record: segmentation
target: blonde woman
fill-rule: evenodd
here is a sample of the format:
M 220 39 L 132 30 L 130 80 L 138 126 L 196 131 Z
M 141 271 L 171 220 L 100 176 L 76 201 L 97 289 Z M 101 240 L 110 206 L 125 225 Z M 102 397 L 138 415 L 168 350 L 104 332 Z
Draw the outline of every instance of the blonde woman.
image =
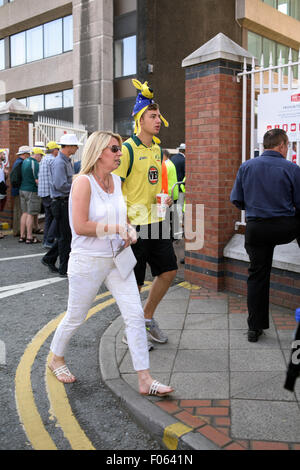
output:
M 97 131 L 90 136 L 84 149 L 81 170 L 72 185 L 69 204 L 69 216 L 72 233 L 71 253 L 68 266 L 69 288 L 68 311 L 57 329 L 50 347 L 53 354 L 49 367 L 60 382 L 71 383 L 76 380 L 65 364 L 64 352 L 69 340 L 79 326 L 83 323 L 100 287 L 103 282 L 115 298 L 124 319 L 128 342 L 134 368 L 138 375 L 139 390 L 140 394 L 163 396 L 171 393 L 173 389 L 152 379 L 149 372 L 149 357 L 143 309 L 133 270 L 126 280 L 122 279 L 114 263 L 112 249 L 116 253 L 119 248 L 136 242 L 135 231 L 131 228 L 128 232 L 126 206 L 122 195 L 120 178 L 112 173 L 120 164 L 122 140 L 118 134 Z

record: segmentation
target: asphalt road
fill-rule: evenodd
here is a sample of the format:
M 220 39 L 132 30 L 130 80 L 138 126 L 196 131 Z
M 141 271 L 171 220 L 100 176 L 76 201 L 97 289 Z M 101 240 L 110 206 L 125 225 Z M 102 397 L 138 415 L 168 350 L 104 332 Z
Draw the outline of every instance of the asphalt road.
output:
M 71 339 L 66 356 L 67 363 L 77 378 L 77 383 L 63 387 L 66 392 L 65 403 L 70 407 L 74 420 L 63 427 L 52 410 L 53 397 L 49 396 L 46 369 L 46 362 L 52 337 L 59 317 L 67 308 L 68 281 L 50 273 L 46 267 L 41 264 L 42 255 L 45 251 L 41 244 L 35 245 L 18 244 L 18 239 L 9 235 L 0 241 L 0 408 L 0 450 L 35 450 L 39 445 L 46 447 L 50 441 L 57 450 L 80 449 L 82 444 L 80 436 L 75 444 L 68 439 L 66 426 L 77 426 L 93 449 L 98 450 L 158 450 L 162 448 L 128 415 L 119 402 L 103 384 L 100 375 L 98 360 L 98 351 L 100 338 L 109 325 L 120 313 L 114 303 L 92 315 Z M 94 306 L 112 297 L 107 294 L 104 298 L 94 302 Z M 99 296 L 107 291 L 104 285 L 99 291 Z M 44 337 L 39 335 L 46 330 Z M 43 440 L 44 433 L 47 438 Z

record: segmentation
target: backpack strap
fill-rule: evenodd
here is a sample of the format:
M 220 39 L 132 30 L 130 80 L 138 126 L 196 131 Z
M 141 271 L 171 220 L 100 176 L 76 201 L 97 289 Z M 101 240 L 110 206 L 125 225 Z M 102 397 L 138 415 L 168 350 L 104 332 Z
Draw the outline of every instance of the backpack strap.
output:
M 127 142 L 126 142 L 122 144 L 128 149 L 129 153 L 130 161 L 129 166 L 126 177 L 128 177 L 130 174 L 131 173 L 134 161 L 134 154 L 132 146 Z M 161 154 L 161 164 L 163 161 L 163 152 L 162 148 L 160 148 Z
M 129 153 L 130 161 L 129 166 L 126 177 L 128 177 L 130 174 L 131 173 L 134 160 L 134 155 L 132 147 L 128 142 L 126 142 L 122 144 L 128 149 Z

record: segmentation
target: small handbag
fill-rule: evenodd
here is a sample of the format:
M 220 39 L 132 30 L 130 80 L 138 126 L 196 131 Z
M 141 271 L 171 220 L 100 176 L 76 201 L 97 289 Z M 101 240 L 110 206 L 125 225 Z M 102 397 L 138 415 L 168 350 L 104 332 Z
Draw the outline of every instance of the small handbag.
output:
M 127 246 L 126 248 L 122 248 L 115 254 L 112 246 L 112 242 L 110 241 L 113 254 L 113 259 L 116 266 L 123 280 L 127 279 L 127 278 L 134 268 L 137 262 L 137 261 L 132 250 L 131 246 Z

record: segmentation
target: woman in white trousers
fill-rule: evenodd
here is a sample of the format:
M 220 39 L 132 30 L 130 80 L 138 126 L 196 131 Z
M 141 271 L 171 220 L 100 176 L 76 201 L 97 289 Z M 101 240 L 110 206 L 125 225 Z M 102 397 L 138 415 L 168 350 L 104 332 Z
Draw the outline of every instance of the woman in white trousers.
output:
M 120 164 L 122 139 L 118 134 L 98 131 L 93 133 L 89 138 L 83 152 L 81 171 L 74 181 L 71 190 L 69 204 L 69 217 L 72 234 L 71 252 L 68 266 L 69 294 L 67 313 L 57 328 L 50 347 L 53 354 L 49 367 L 59 381 L 65 383 L 73 383 L 76 379 L 65 364 L 64 353 L 70 338 L 84 321 L 103 281 L 116 300 L 124 320 L 129 348 L 134 368 L 138 373 L 139 393 L 161 396 L 167 395 L 174 390 L 170 387 L 162 384 L 152 378 L 149 371 L 149 355 L 143 310 L 133 269 L 126 279 L 122 278 L 113 260 L 113 253 L 136 242 L 136 234 L 134 228 L 127 225 L 126 205 L 122 195 L 120 178 L 112 173 Z

